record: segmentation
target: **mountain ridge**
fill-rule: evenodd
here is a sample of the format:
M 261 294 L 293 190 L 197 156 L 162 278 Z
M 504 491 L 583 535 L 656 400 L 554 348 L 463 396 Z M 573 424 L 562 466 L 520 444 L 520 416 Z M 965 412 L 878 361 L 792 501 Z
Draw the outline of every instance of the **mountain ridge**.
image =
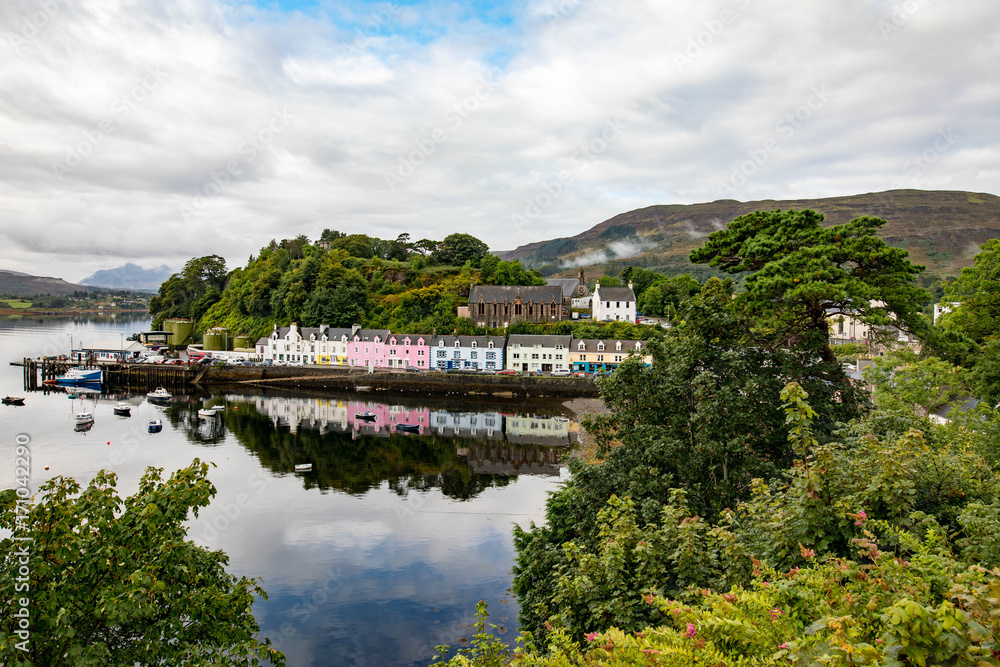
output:
M 887 220 L 878 235 L 890 245 L 908 250 L 911 261 L 927 267 L 927 273 L 942 276 L 956 274 L 962 267 L 970 265 L 979 245 L 991 238 L 1000 238 L 1000 197 L 992 194 L 955 191 L 892 190 L 883 192 L 824 198 L 789 200 L 768 199 L 745 202 L 729 199 L 693 204 L 654 205 L 626 212 L 605 220 L 574 236 L 527 244 L 501 254 L 503 260 L 518 260 L 549 275 L 558 275 L 585 266 L 611 271 L 630 264 L 670 273 L 707 273 L 709 268 L 692 265 L 687 258 L 691 250 L 701 245 L 707 235 L 726 226 L 733 218 L 758 210 L 812 209 L 824 215 L 824 226 L 838 225 L 863 215 L 872 215 Z

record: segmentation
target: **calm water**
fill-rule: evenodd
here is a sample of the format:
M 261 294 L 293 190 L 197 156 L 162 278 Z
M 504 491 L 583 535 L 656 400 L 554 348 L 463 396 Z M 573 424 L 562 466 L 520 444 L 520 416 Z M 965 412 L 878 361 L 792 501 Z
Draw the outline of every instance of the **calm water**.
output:
M 24 433 L 31 437 L 33 489 L 54 475 L 72 476 L 85 485 L 101 467 L 116 471 L 121 495 L 133 493 L 146 466 L 175 470 L 198 458 L 216 464 L 209 477 L 219 491 L 211 505 L 190 523 L 189 536 L 197 543 L 228 553 L 232 573 L 259 578 L 270 599 L 254 607 L 263 631 L 286 653 L 289 665 L 428 665 L 438 644 L 458 645 L 469 636 L 477 600 L 489 602 L 491 622 L 503 625 L 511 642 L 517 633 L 517 606 L 509 592 L 513 558 L 512 525 L 543 521 L 545 496 L 567 475 L 559 463 L 578 427 L 559 413 L 559 406 L 458 405 L 438 399 L 385 398 L 380 394 L 293 395 L 282 391 L 177 396 L 165 408 L 132 396 L 132 417 L 116 417 L 111 410 L 118 397 L 92 395 L 70 400 L 62 391 L 27 393 L 22 389 L 22 369 L 7 364 L 25 356 L 66 354 L 71 340 L 115 339 L 148 328 L 149 320 L 0 320 L 0 395 L 26 396 L 26 407 L 0 406 L 0 446 L 7 464 L 0 466 L 0 488 L 14 487 L 14 435 Z M 83 407 L 95 413 L 95 424 L 88 432 L 75 432 L 73 415 Z M 225 404 L 224 414 L 208 421 L 197 416 L 199 406 Z M 165 422 L 162 433 L 148 435 L 144 424 L 156 415 Z M 395 432 L 397 422 L 418 424 L 420 435 Z M 374 424 L 355 419 L 355 413 L 370 410 L 378 415 Z M 296 463 L 312 463 L 311 473 L 293 473 Z

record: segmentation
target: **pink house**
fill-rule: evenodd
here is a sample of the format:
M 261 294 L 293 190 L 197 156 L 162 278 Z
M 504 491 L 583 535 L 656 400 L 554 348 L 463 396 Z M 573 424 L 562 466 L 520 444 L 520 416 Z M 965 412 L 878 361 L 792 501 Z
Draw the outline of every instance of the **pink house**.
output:
M 381 368 L 386 366 L 387 354 L 385 347 L 390 334 L 390 330 L 379 330 L 357 329 L 353 333 L 348 345 L 348 365 L 354 367 L 367 367 Z
M 385 346 L 387 364 L 388 368 L 404 368 L 409 367 L 424 370 L 430 368 L 430 344 L 432 336 L 428 336 L 412 334 L 390 334 Z
M 410 424 L 418 426 L 420 434 L 430 427 L 430 408 L 414 408 L 398 405 L 388 405 L 372 401 L 347 401 L 348 420 L 353 430 L 373 434 L 383 434 L 396 433 L 396 423 Z M 357 418 L 358 413 L 371 412 L 375 414 L 375 418 L 364 420 Z

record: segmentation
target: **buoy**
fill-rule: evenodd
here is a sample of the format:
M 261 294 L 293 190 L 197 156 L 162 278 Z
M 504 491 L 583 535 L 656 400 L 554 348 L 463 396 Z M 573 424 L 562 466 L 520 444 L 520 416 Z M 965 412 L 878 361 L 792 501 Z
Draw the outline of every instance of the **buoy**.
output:
M 49 466 L 45 466 L 44 470 L 45 468 L 45 470 L 49 470 Z
M 109 442 L 108 440 L 107 445 L 110 445 L 110 441 Z

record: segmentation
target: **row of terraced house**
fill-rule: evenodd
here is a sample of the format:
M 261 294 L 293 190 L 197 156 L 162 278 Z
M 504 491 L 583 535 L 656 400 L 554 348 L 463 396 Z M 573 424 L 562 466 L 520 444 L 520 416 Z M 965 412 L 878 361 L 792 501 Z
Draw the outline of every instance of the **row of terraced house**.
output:
M 477 336 L 392 333 L 385 329 L 313 327 L 299 327 L 293 322 L 289 327 L 275 327 L 271 334 L 258 340 L 255 346 L 258 358 L 271 361 L 375 369 L 498 371 L 511 370 L 526 372 L 592 372 L 613 370 L 632 353 L 642 355 L 646 364 L 652 360 L 643 353 L 643 341 L 576 339 L 569 335 L 543 335 Z

